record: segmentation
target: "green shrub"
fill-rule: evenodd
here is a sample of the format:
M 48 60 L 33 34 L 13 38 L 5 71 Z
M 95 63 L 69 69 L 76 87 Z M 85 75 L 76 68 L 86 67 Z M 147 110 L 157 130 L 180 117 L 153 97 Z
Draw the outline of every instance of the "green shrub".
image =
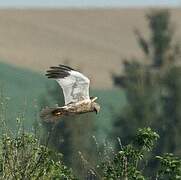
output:
M 160 168 L 158 174 L 158 178 L 161 179 L 177 180 L 181 179 L 181 159 L 179 157 L 175 157 L 173 154 L 169 153 L 168 153 L 163 156 L 158 156 L 155 158 L 159 159 L 160 163 Z
M 166 154 L 162 156 L 156 156 L 156 160 L 160 163 L 159 170 L 157 171 L 152 171 L 152 177 L 148 176 L 145 172 L 148 168 L 148 161 L 150 157 L 148 159 L 148 153 L 152 151 L 155 145 L 155 144 L 159 137 L 159 135 L 150 128 L 144 128 L 142 129 L 138 129 L 137 133 L 133 139 L 132 142 L 126 145 L 122 145 L 121 141 L 119 139 L 119 150 L 116 152 L 112 151 L 109 146 L 105 146 L 103 151 L 99 151 L 100 160 L 97 164 L 96 168 L 90 168 L 92 173 L 97 179 L 112 180 L 124 179 L 125 180 L 139 180 L 152 179 L 163 180 L 161 179 L 168 180 L 176 180 L 181 178 L 181 158 L 177 157 L 172 154 Z M 151 159 L 155 159 L 155 157 L 151 157 Z
M 130 144 L 123 146 L 120 144 L 121 149 L 116 153 L 114 155 L 112 160 L 105 161 L 101 162 L 100 166 L 97 166 L 102 170 L 102 174 L 104 178 L 105 179 L 129 179 L 144 180 L 145 178 L 143 174 L 143 170 L 140 165 L 140 162 L 144 160 L 145 158 L 145 152 L 151 151 L 155 143 L 155 142 L 159 137 L 159 135 L 155 132 L 154 132 L 149 128 L 144 128 L 138 130 L 137 134 L 134 139 Z
M 55 152 L 49 149 L 45 146 L 41 145 L 38 139 L 36 139 L 35 135 L 28 133 L 22 133 L 15 137 L 9 136 L 4 133 L 1 139 L 0 160 L 0 178 L 3 179 L 60 179 L 66 179 L 68 180 L 75 179 L 73 175 L 71 170 L 66 167 L 61 160 L 62 155 Z

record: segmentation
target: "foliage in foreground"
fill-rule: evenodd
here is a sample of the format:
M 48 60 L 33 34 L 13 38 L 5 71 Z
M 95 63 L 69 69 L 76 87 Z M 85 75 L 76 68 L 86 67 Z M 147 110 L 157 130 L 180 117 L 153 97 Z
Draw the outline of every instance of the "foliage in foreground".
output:
M 8 104 L 9 97 L 5 97 L 3 93 L 0 90 L 0 179 L 7 180 L 16 179 L 20 180 L 29 179 L 35 180 L 36 179 L 57 179 L 72 180 L 77 179 L 73 175 L 72 170 L 65 166 L 62 160 L 62 154 L 56 152 L 47 147 L 50 139 L 50 134 L 43 146 L 38 136 L 42 134 L 36 131 L 41 131 L 40 127 L 36 123 L 36 128 L 34 133 L 29 133 L 25 131 L 24 126 L 25 117 L 24 112 L 21 112 L 16 119 L 16 130 L 8 128 L 8 121 L 7 114 L 9 109 Z
M 172 154 L 167 154 L 160 156 L 152 157 L 152 159 L 156 159 L 159 164 L 159 170 L 152 173 L 151 177 L 145 174 L 146 169 L 147 171 L 148 165 L 148 153 L 152 151 L 159 137 L 157 133 L 151 130 L 151 128 L 142 128 L 144 129 L 139 129 L 136 135 L 132 140 L 132 142 L 127 145 L 122 145 L 120 139 L 118 139 L 119 145 L 119 149 L 117 153 L 107 144 L 102 151 L 100 147 L 98 147 L 98 153 L 100 158 L 99 162 L 95 168 L 93 167 L 91 168 L 87 162 L 86 162 L 89 167 L 89 171 L 92 176 L 91 177 L 95 179 L 108 180 L 116 180 L 120 179 L 139 180 L 151 179 L 160 180 L 164 179 L 167 180 L 176 180 L 181 178 L 181 158 L 177 157 Z M 85 163 L 85 158 L 84 161 Z
M 22 123 L 22 118 L 17 118 L 17 131 L 13 132 L 6 126 L 6 101 L 1 98 L 0 101 L 0 117 L 1 123 L 0 150 L 0 179 L 10 180 L 13 179 L 34 179 L 48 179 L 72 180 L 79 179 L 74 176 L 75 172 L 72 172 L 71 169 L 67 168 L 62 161 L 62 154 L 59 154 L 47 147 L 50 139 L 50 135 L 44 145 L 41 144 L 39 139 L 33 133 L 25 133 Z M 149 128 L 142 128 L 144 129 L 139 129 L 136 135 L 128 145 L 123 145 L 119 139 L 119 150 L 116 152 L 106 144 L 102 152 L 97 145 L 97 156 L 98 162 L 93 167 L 87 162 L 88 167 L 84 167 L 84 169 L 79 166 L 82 171 L 87 172 L 82 179 L 100 180 L 135 179 L 139 180 L 148 179 L 145 174 L 145 170 L 148 168 L 147 163 L 148 158 L 147 154 L 152 151 L 155 144 L 159 137 L 160 136 Z M 152 159 L 156 159 L 160 164 L 158 172 L 152 172 L 152 178 L 159 180 L 165 179 L 174 180 L 181 178 L 181 158 L 173 156 L 172 154 L 166 154 L 163 156 L 151 157 Z
M 145 161 L 145 153 L 151 151 L 155 143 L 155 142 L 159 137 L 159 135 L 151 130 L 150 128 L 145 128 L 143 129 L 139 129 L 133 141 L 129 144 L 125 146 L 122 146 L 121 142 L 119 140 L 119 144 L 121 149 L 114 155 L 112 160 L 102 162 L 100 166 L 101 169 L 103 169 L 103 175 L 104 179 L 132 179 L 137 179 L 141 180 L 145 179 L 144 175 L 144 171 L 142 165 L 142 161 Z
M 34 135 L 25 133 L 23 133 L 15 137 L 9 136 L 6 134 L 3 135 L 1 139 L 0 164 L 0 178 L 3 179 L 59 179 L 71 180 L 75 179 L 70 169 L 69 169 L 62 163 L 61 158 L 61 154 L 58 154 L 52 151 L 45 146 L 41 145 Z
M 62 159 L 62 154 L 59 154 L 52 150 L 48 149 L 48 139 L 46 145 L 41 145 L 39 141 L 34 134 L 30 133 L 25 133 L 23 128 L 18 129 L 17 133 L 13 133 L 5 126 L 3 126 L 2 136 L 0 138 L 0 179 L 10 180 L 13 179 L 33 179 L 31 180 L 40 179 L 53 179 L 72 180 L 79 179 L 74 176 L 72 171 L 63 164 Z M 139 129 L 136 135 L 133 139 L 131 143 L 123 146 L 119 140 L 120 149 L 118 152 L 114 152 L 114 150 L 108 151 L 99 151 L 100 160 L 95 167 L 88 166 L 87 173 L 84 179 L 101 180 L 106 180 L 131 179 L 141 180 L 148 179 L 144 173 L 147 166 L 147 155 L 146 153 L 151 151 L 155 144 L 159 136 L 156 132 L 152 131 L 151 128 L 142 128 L 144 129 Z M 155 179 L 164 179 L 175 180 L 181 178 L 181 159 L 170 154 L 165 155 L 156 157 L 160 164 L 160 169 L 154 176 Z M 105 148 L 109 148 L 106 145 Z
M 177 157 L 176 157 L 172 154 L 170 153 L 169 153 L 165 154 L 165 155 L 161 157 L 162 156 L 157 156 L 156 158 L 160 160 L 161 167 L 158 173 L 158 177 L 160 177 L 160 179 L 181 179 L 181 159 Z

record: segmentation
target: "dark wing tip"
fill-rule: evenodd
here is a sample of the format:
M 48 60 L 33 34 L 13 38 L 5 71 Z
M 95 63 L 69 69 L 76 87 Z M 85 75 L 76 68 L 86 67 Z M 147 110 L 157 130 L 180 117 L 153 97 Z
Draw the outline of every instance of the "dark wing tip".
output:
M 50 67 L 50 70 L 47 70 L 47 74 L 44 74 L 49 78 L 53 78 L 57 79 L 60 78 L 64 78 L 70 75 L 69 71 L 73 70 L 73 69 L 67 66 L 63 65 L 58 65 L 60 66 L 54 66 Z
M 59 67 L 54 66 L 52 67 L 50 67 L 50 68 L 45 75 L 49 78 L 53 78 L 57 79 L 60 78 L 64 78 L 70 75 L 69 71 L 71 70 L 67 68 L 62 66 L 57 66 Z
M 55 72 L 57 71 L 53 72 L 55 71 L 47 71 L 46 76 L 49 78 L 53 78 L 57 79 L 60 78 L 64 78 L 70 75 L 69 74 L 69 73 L 65 71 Z
M 60 64 L 59 67 L 63 69 L 67 70 L 71 71 L 69 70 L 74 70 L 74 69 L 68 66 Z

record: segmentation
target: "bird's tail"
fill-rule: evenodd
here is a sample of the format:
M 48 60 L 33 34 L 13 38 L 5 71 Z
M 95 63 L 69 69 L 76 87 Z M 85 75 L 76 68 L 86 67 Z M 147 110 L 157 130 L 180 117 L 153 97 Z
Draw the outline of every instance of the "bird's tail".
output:
M 65 109 L 61 107 L 56 107 L 58 108 L 46 108 L 41 111 L 40 116 L 45 122 L 55 123 L 60 117 L 64 116 L 65 110 Z

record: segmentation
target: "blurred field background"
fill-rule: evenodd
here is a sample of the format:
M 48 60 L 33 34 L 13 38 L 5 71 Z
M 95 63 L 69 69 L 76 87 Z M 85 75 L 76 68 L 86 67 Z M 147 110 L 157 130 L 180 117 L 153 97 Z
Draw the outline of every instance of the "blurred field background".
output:
M 0 61 L 41 73 L 43 75 L 46 69 L 50 66 L 60 64 L 65 62 L 74 67 L 80 69 L 89 76 L 92 81 L 90 86 L 96 89 L 110 89 L 114 86 L 111 77 L 111 73 L 114 72 L 120 73 L 122 60 L 125 58 L 138 57 L 138 58 L 143 56 L 142 52 L 137 44 L 134 31 L 138 28 L 145 36 L 149 36 L 149 30 L 145 15 L 149 10 L 148 8 L 131 8 L 129 9 L 95 9 L 82 10 L 78 9 L 56 10 L 12 10 L 0 10 L 0 38 Z M 171 17 L 177 28 L 176 35 L 176 39 L 181 33 L 181 24 L 180 20 L 181 12 L 179 8 L 171 9 Z
M 121 126 L 113 123 L 125 109 L 127 102 L 124 88 L 119 88 L 114 84 L 113 73 L 118 75 L 123 73 L 123 63 L 125 59 L 133 59 L 136 57 L 140 62 L 144 62 L 145 56 L 138 44 L 135 34 L 137 28 L 146 37 L 150 36 L 148 22 L 144 16 L 153 8 L 112 8 L 108 9 L 0 9 L 0 85 L 1 91 L 4 97 L 9 97 L 8 104 L 7 123 L 11 128 L 15 128 L 16 124 L 16 117 L 23 113 L 25 117 L 24 124 L 25 128 L 30 131 L 35 126 L 39 117 L 39 113 L 43 107 L 58 104 L 63 105 L 62 93 L 60 89 L 53 80 L 48 80 L 44 75 L 47 69 L 51 66 L 55 66 L 59 64 L 65 64 L 81 71 L 91 79 L 91 87 L 90 94 L 94 96 L 99 96 L 98 101 L 101 105 L 101 111 L 99 115 L 86 115 L 69 122 L 68 125 L 62 126 L 61 123 L 58 125 L 52 140 L 52 145 L 65 154 L 65 162 L 78 171 L 79 166 L 77 162 L 73 162 L 77 157 L 76 153 L 79 151 L 89 154 L 91 150 L 89 142 L 86 138 L 91 138 L 94 134 L 102 144 L 111 135 L 113 126 Z M 171 21 L 176 29 L 176 33 L 174 37 L 176 41 L 181 37 L 181 8 L 168 8 L 171 15 Z M 66 139 L 67 134 L 56 135 L 59 130 L 63 131 L 67 128 L 69 132 L 67 141 L 71 141 L 68 145 L 63 143 L 63 147 L 57 138 L 62 137 Z M 132 128 L 135 124 L 131 121 L 127 123 L 131 128 L 125 127 L 124 137 L 129 136 L 129 132 L 133 133 Z M 176 151 L 179 155 L 181 153 L 177 146 Z M 122 129 L 123 132 L 124 124 L 124 119 Z M 140 121 L 140 126 L 144 125 Z M 72 147 L 72 152 L 69 151 Z M 81 144 L 84 140 L 86 142 Z

